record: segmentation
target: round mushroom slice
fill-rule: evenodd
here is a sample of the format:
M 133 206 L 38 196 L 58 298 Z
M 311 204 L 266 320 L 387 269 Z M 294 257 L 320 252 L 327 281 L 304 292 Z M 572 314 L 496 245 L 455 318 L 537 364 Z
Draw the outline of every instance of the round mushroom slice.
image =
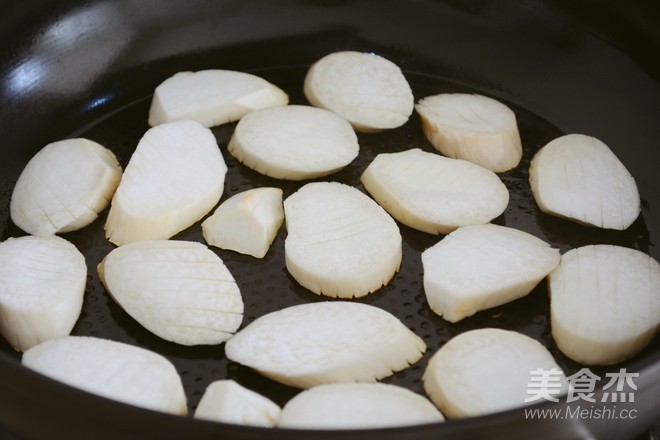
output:
M 30 234 L 38 236 L 45 236 L 77 230 L 93 222 L 108 205 L 120 181 L 122 170 L 114 154 L 108 149 L 88 139 L 78 138 L 51 143 L 47 145 L 32 158 L 22 172 L 13 190 L 10 205 L 11 220 L 19 227 Z
M 479 95 L 454 93 L 430 96 L 420 100 L 415 107 L 421 118 L 423 130 L 427 138 L 438 151 L 449 157 L 467 160 L 499 173 L 515 168 L 522 158 L 522 146 L 515 115 L 507 106 L 491 98 Z
M 645 347 L 655 336 L 660 325 L 660 264 L 649 256 L 637 250 L 611 245 L 591 245 L 571 250 L 562 256 L 560 264 L 549 276 L 549 287 L 551 299 L 551 322 L 552 334 L 560 350 L 568 357 L 586 365 L 602 365 L 618 363 L 633 356 Z
M 242 323 L 244 307 L 240 291 L 231 274 L 218 256 L 201 243 L 170 240 L 146 240 L 125 245 L 111 251 L 98 266 L 99 275 L 106 289 L 124 310 L 148 330 L 164 339 L 184 345 L 220 344 L 230 338 Z
M 149 125 L 154 126 L 165 123 L 182 120 L 194 120 L 207 127 L 211 127 L 238 120 L 250 111 L 288 103 L 288 95 L 276 86 L 257 76 L 242 72 L 223 70 L 204 70 L 195 72 L 180 72 L 167 79 L 155 89 L 149 113 Z
M 402 257 L 402 239 L 396 223 L 382 208 L 367 196 L 355 188 L 335 182 L 318 182 L 305 185 L 284 201 L 285 218 L 288 235 L 285 241 L 285 261 L 287 270 L 300 285 L 317 294 L 342 298 L 361 297 L 380 288 L 389 282 L 399 268 Z
M 546 213 L 571 220 L 581 224 L 610 229 L 625 230 L 636 220 L 640 212 L 640 196 L 634 179 L 625 167 L 607 146 L 596 138 L 578 134 L 570 134 L 553 140 L 537 152 L 530 165 L 529 178 L 534 197 L 540 209 Z
M 381 206 L 398 221 L 414 229 L 433 234 L 446 234 L 461 226 L 487 223 L 504 212 L 508 204 L 509 194 L 506 187 L 495 173 L 482 167 L 467 161 L 447 158 L 434 153 L 425 152 L 420 149 L 412 149 L 403 152 L 395 153 L 381 153 L 374 159 L 361 176 L 361 181 L 366 189 Z
M 289 307 L 260 317 L 241 330 L 225 344 L 225 352 L 228 359 L 254 369 L 265 376 L 284 384 L 300 388 L 308 388 L 320 384 L 350 382 L 372 382 L 404 369 L 421 358 L 426 346 L 424 342 L 393 315 L 377 307 L 353 302 L 336 301 L 311 303 Z
M 44 342 L 26 351 L 22 359 L 23 365 L 44 375 L 69 385 L 97 395 L 125 403 L 158 411 L 182 415 L 187 413 L 186 397 L 181 380 L 173 364 L 163 356 L 148 350 L 123 343 L 92 337 L 68 336 Z
M 240 120 L 228 145 L 229 152 L 241 162 L 250 168 L 262 174 L 280 179 L 297 180 L 309 179 L 327 175 L 342 169 L 357 157 L 359 150 L 357 137 L 351 125 L 343 118 L 327 110 L 308 106 L 293 105 L 275 107 L 252 112 Z
M 346 118 L 357 131 L 370 132 L 399 127 L 408 121 L 414 107 L 414 98 L 410 87 L 400 68 L 389 60 L 375 54 L 350 51 L 342 51 L 330 54 L 322 58 L 312 65 L 306 76 L 304 84 L 304 93 L 312 105 L 330 110 Z
M 445 418 L 428 399 L 407 389 L 398 386 L 379 383 L 346 383 L 321 385 L 302 392 L 289 401 L 284 407 L 277 427 L 309 429 L 368 429 L 405 426 L 442 422 Z
M 544 399 L 557 401 L 568 391 L 568 381 L 548 350 L 536 340 L 516 332 L 491 328 L 466 331 L 454 337 L 444 345 L 431 357 L 423 376 L 423 386 L 428 395 L 445 416 L 451 418 L 461 418 L 483 415 L 523 406 L 535 401 Z
M 0 332 L 13 348 L 21 352 L 46 340 L 69 335 L 81 312 L 86 282 L 87 269 L 84 257 L 73 244 L 56 236 L 42 237 L 27 236 L 18 238 L 10 238 L 0 244 Z

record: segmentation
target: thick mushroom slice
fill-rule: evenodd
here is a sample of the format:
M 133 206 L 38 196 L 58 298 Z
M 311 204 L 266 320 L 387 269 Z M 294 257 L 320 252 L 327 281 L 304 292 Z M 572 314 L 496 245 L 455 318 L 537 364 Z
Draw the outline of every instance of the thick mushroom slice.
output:
M 149 125 L 154 126 L 165 123 L 182 120 L 194 120 L 208 128 L 238 120 L 250 111 L 288 103 L 288 95 L 278 87 L 257 76 L 242 72 L 223 70 L 204 70 L 195 72 L 180 72 L 167 79 L 155 89 L 149 113 Z

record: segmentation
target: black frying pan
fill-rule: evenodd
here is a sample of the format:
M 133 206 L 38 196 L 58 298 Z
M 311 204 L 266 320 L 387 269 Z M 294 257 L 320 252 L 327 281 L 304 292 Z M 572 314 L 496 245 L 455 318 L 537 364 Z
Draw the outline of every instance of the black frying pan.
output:
M 517 115 L 525 152 L 521 166 L 501 176 L 512 194 L 508 210 L 493 222 L 532 232 L 563 251 L 591 243 L 610 243 L 637 248 L 660 260 L 660 184 L 656 174 L 660 134 L 660 69 L 655 59 L 660 51 L 659 15 L 644 3 L 468 0 L 424 1 L 202 1 L 74 1 L 2 2 L 0 18 L 0 124 L 3 136 L 0 157 L 0 239 L 24 234 L 9 220 L 9 200 L 14 183 L 25 164 L 46 142 L 83 135 L 113 149 L 124 166 L 145 130 L 150 95 L 157 84 L 177 71 L 216 68 L 240 70 L 258 74 L 288 91 L 292 103 L 303 104 L 302 81 L 311 62 L 334 50 L 374 51 L 402 66 L 417 98 L 441 92 L 470 91 L 492 96 L 510 105 Z M 620 366 L 592 369 L 599 375 L 622 367 L 638 374 L 634 419 L 526 420 L 522 409 L 438 425 L 396 429 L 338 432 L 267 430 L 205 422 L 143 410 L 83 393 L 20 367 L 20 355 L 0 340 L 0 433 L 25 438 L 137 438 L 316 439 L 561 438 L 632 438 L 645 433 L 660 416 L 660 343 L 657 337 L 641 354 Z M 595 135 L 609 145 L 636 178 L 643 201 L 642 216 L 625 232 L 588 228 L 542 214 L 535 205 L 527 182 L 529 162 L 535 151 L 556 136 L 573 132 Z M 360 301 L 388 309 L 425 340 L 430 350 L 418 364 L 385 380 L 422 393 L 420 378 L 429 357 L 449 338 L 469 329 L 490 326 L 520 331 L 545 343 L 568 375 L 582 367 L 560 354 L 550 335 L 547 290 L 543 284 L 525 298 L 451 325 L 431 312 L 426 303 L 421 283 L 420 252 L 440 239 L 402 226 L 404 262 L 393 283 Z M 94 267 L 112 248 L 103 237 L 103 217 L 85 229 L 64 235 L 86 255 L 89 273 L 85 304 L 73 334 L 100 336 L 149 348 L 167 356 L 181 373 L 192 411 L 210 381 L 230 377 L 282 404 L 298 392 L 225 360 L 222 347 L 184 347 L 165 342 L 145 330 L 114 304 L 100 284 Z M 238 280 L 246 305 L 245 324 L 274 309 L 322 299 L 299 287 L 283 268 L 283 243 L 286 231 L 282 229 L 264 261 L 226 251 L 216 250 Z M 360 134 L 361 155 L 353 164 L 330 178 L 361 187 L 357 178 L 377 153 L 418 147 L 434 151 L 422 134 L 419 118 L 414 115 L 406 126 L 378 134 Z M 242 166 L 226 153 L 226 145 L 235 124 L 213 129 L 229 167 L 223 200 L 235 193 L 256 186 L 278 186 L 291 195 L 301 184 L 269 179 Z M 175 238 L 202 241 L 199 225 L 194 225 Z M 565 410 L 566 404 L 540 403 L 537 407 Z

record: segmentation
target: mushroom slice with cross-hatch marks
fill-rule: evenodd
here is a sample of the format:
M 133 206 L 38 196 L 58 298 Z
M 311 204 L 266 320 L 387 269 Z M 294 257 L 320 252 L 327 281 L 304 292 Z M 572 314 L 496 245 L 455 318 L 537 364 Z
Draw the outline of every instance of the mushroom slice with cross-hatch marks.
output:
M 94 337 L 70 336 L 48 340 L 24 352 L 22 360 L 23 365 L 44 375 L 69 385 L 97 395 L 125 403 L 158 411 L 182 415 L 187 413 L 186 397 L 181 379 L 172 363 L 163 356 L 146 349 L 123 343 Z
M 113 199 L 105 226 L 106 238 L 113 243 L 119 245 L 141 240 L 167 239 L 198 221 L 212 209 L 220 200 L 224 187 L 224 180 L 227 168 L 213 133 L 195 121 L 178 121 L 157 126 L 148 130 L 139 142 L 127 166 Z
M 203 244 L 195 242 L 170 240 L 146 240 L 125 245 L 111 251 L 98 266 L 98 273 L 105 287 L 120 306 L 146 329 L 164 339 L 184 345 L 204 345 L 219 344 L 230 338 L 242 323 L 244 307 L 240 291 L 233 277 L 220 258 Z
M 414 108 L 414 98 L 411 88 L 401 70 L 396 64 L 376 54 L 351 51 L 340 51 L 325 56 L 312 65 L 305 78 L 304 91 L 306 97 L 312 105 L 330 110 L 347 119 L 357 131 L 372 132 L 399 127 L 407 122 Z
M 249 367 L 267 377 L 284 384 L 300 388 L 308 388 L 319 384 L 350 382 L 374 382 L 406 368 L 421 358 L 426 348 L 424 341 L 404 325 L 397 317 L 377 307 L 354 302 L 340 301 L 310 303 L 288 307 L 259 317 L 237 333 L 225 345 L 226 356 L 233 361 Z
M 10 238 L 0 244 L 0 332 L 13 348 L 23 351 L 46 340 L 68 335 L 77 321 L 81 311 L 86 283 L 87 269 L 84 257 L 73 244 L 62 238 L 55 236 L 43 237 L 25 236 L 18 238 Z
M 284 201 L 285 219 L 288 234 L 285 241 L 285 262 L 287 270 L 300 285 L 315 293 L 332 297 L 348 298 L 364 296 L 388 283 L 399 268 L 402 257 L 402 239 L 396 222 L 375 202 L 356 188 L 336 182 L 317 182 L 306 184 Z
M 19 227 L 30 234 L 38 236 L 45 236 L 77 230 L 93 222 L 108 205 L 120 181 L 122 170 L 114 154 L 108 149 L 93 141 L 82 138 L 75 138 L 51 143 L 42 148 L 28 163 L 17 180 L 11 197 L 10 208 L 11 219 Z
M 559 265 L 549 276 L 549 287 L 551 302 L 551 330 L 558 347 L 567 357 L 587 365 L 598 365 L 618 363 L 633 356 L 651 342 L 660 327 L 660 264 L 653 258 L 637 250 L 611 245 L 590 245 L 571 250 L 564 254 Z
M 625 230 L 636 220 L 640 212 L 640 198 L 634 178 L 605 143 L 593 137 L 577 134 L 570 134 L 553 140 L 538 151 L 530 164 L 529 179 L 535 200 L 541 210 L 546 213 L 571 220 L 581 224 L 616 230 Z

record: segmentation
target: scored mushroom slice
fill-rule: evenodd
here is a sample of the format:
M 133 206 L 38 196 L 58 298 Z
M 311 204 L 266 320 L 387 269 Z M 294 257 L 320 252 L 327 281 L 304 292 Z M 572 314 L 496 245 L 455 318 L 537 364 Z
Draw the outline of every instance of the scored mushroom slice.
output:
M 219 206 L 213 214 L 202 223 L 203 235 L 208 244 L 224 249 L 232 250 L 259 258 L 264 257 L 273 241 L 284 219 L 284 215 L 281 188 L 262 187 L 245 191 L 237 194 L 228 199 Z
M 173 364 L 163 356 L 149 350 L 123 343 L 93 337 L 68 336 L 61 338 L 49 340 L 31 348 L 24 353 L 22 360 L 23 365 L 44 375 L 69 385 L 97 395 L 125 403 L 158 411 L 182 415 L 187 413 L 186 398 L 181 380 Z
M 225 344 L 225 353 L 229 359 L 251 368 L 265 376 L 284 384 L 300 388 L 308 388 L 319 384 L 349 382 L 372 382 L 404 369 L 421 358 L 426 348 L 424 341 L 410 330 L 395 316 L 377 307 L 354 302 L 334 301 L 303 304 L 286 308 L 261 316 L 241 330 Z
M 490 328 L 466 331 L 452 338 L 431 357 L 423 376 L 423 386 L 430 398 L 447 418 L 462 418 L 483 415 L 523 406 L 547 396 L 551 399 L 558 399 L 569 390 L 567 379 L 549 352 L 542 344 L 528 336 L 512 331 Z M 534 393 L 535 390 L 544 391 L 534 385 L 545 386 L 546 394 Z
M 590 245 L 571 250 L 562 256 L 560 264 L 549 276 L 549 288 L 551 300 L 551 330 L 558 347 L 567 357 L 587 365 L 602 365 L 618 363 L 635 355 L 653 340 L 660 326 L 660 264 L 651 257 L 637 250 L 611 245 Z
M 398 221 L 414 229 L 433 234 L 446 234 L 461 226 L 487 223 L 504 212 L 508 204 L 509 194 L 506 187 L 495 173 L 482 167 L 467 161 L 448 158 L 416 148 L 398 153 L 381 153 L 374 159 L 361 176 L 361 181 L 368 192 L 382 207 Z
M 148 130 L 140 141 L 128 164 L 113 199 L 105 226 L 106 237 L 113 243 L 119 245 L 141 240 L 167 239 L 198 221 L 218 203 L 222 195 L 227 168 L 214 136 L 210 130 L 193 121 L 178 121 L 157 126 Z
M 46 340 L 69 335 L 81 312 L 86 282 L 87 269 L 84 257 L 73 244 L 57 236 L 42 237 L 27 236 L 18 238 L 10 238 L 0 244 L 0 332 L 13 348 L 21 352 Z
M 201 243 L 171 240 L 148 240 L 128 244 L 115 249 L 108 254 L 98 267 L 99 275 L 105 287 L 120 306 L 146 329 L 166 340 L 185 345 L 219 344 L 230 338 L 242 323 L 244 307 L 240 291 L 230 272 L 217 255 Z
M 311 429 L 365 429 L 393 427 L 442 422 L 444 418 L 434 405 L 426 398 L 403 387 L 380 383 L 342 383 L 316 386 L 297 395 L 284 406 L 277 427 Z
M 285 261 L 287 270 L 300 285 L 317 294 L 342 298 L 361 297 L 380 288 L 389 282 L 400 266 L 402 257 L 402 239 L 396 222 L 376 203 L 356 188 L 334 182 L 314 182 L 304 186 L 284 201 L 285 219 L 288 234 L 285 241 Z
M 351 125 L 343 118 L 327 110 L 308 106 L 290 105 L 269 108 L 252 112 L 241 119 L 237 125 L 228 145 L 228 151 L 242 163 L 262 174 L 281 179 L 296 180 L 309 179 L 327 175 L 342 169 L 357 157 L 359 150 L 357 137 Z
M 490 224 L 465 226 L 457 229 L 429 248 L 422 253 L 424 291 L 429 305 L 433 311 L 451 322 L 456 322 L 477 312 L 509 302 L 526 295 L 559 264 L 560 256 L 559 250 L 553 248 L 547 243 L 528 233 L 511 228 Z
M 312 65 L 305 78 L 304 91 L 306 97 L 312 105 L 330 110 L 346 118 L 357 131 L 370 132 L 399 127 L 409 119 L 414 107 L 414 99 L 411 88 L 401 70 L 396 64 L 376 54 L 350 51 L 340 51 L 325 56 Z
M 108 205 L 120 181 L 122 171 L 116 157 L 110 150 L 95 142 L 82 138 L 77 138 L 55 142 L 47 145 L 42 149 L 29 161 L 15 185 L 10 202 L 10 210 L 12 221 L 19 227 L 30 234 L 38 236 L 45 236 L 77 230 L 93 222 Z
M 577 134 L 568 134 L 552 141 L 538 151 L 530 164 L 529 179 L 535 200 L 541 210 L 546 213 L 571 220 L 581 224 L 610 229 L 625 230 L 636 220 L 640 212 L 640 197 L 634 178 L 607 145 L 593 137 Z
M 259 77 L 248 73 L 225 70 L 204 70 L 195 72 L 188 71 L 177 73 L 163 82 L 155 89 L 149 113 L 149 125 L 153 126 L 179 120 L 194 120 L 207 127 L 211 127 L 238 120 L 250 111 L 288 103 L 288 95 L 278 87 Z
M 281 410 L 279 406 L 265 397 L 244 387 L 232 380 L 219 380 L 210 384 L 206 389 L 194 413 L 194 418 L 233 424 L 237 424 L 249 426 L 272 427 L 277 423 Z
M 450 93 L 431 96 L 421 99 L 415 107 L 421 118 L 423 130 L 427 138 L 438 151 L 449 157 L 467 160 L 499 173 L 515 168 L 522 158 L 522 145 L 515 115 L 511 109 L 495 99 L 475 94 Z

